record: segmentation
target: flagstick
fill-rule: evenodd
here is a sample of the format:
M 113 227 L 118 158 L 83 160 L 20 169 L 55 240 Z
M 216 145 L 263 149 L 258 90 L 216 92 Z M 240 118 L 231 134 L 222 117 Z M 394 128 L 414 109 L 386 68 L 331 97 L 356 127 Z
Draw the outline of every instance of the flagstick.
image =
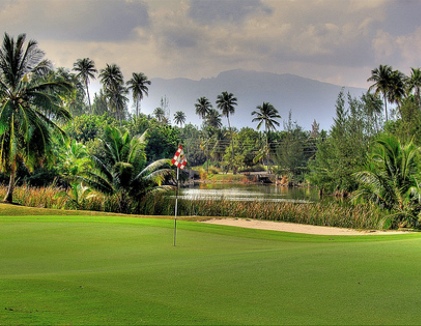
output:
M 177 217 L 178 205 L 178 201 L 179 183 L 179 167 L 177 167 L 177 175 L 176 192 L 175 210 L 174 223 L 174 241 L 173 245 L 175 248 L 176 244 L 176 225 Z

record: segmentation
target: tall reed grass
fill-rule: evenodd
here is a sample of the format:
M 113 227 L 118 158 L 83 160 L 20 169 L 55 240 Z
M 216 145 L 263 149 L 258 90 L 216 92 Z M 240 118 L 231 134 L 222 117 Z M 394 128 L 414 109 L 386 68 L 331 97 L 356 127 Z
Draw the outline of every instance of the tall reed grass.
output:
M 340 227 L 358 229 L 377 229 L 382 227 L 384 213 L 372 205 L 354 205 L 336 202 L 298 203 L 287 202 L 273 203 L 254 201 L 241 201 L 237 202 L 226 200 L 199 199 L 195 200 L 178 199 L 178 216 L 189 216 L 193 219 L 199 217 L 233 217 L 299 223 L 312 225 Z M 24 186 L 15 188 L 14 201 L 24 206 L 63 209 L 80 209 L 109 212 L 151 215 L 175 215 L 175 197 L 168 194 L 162 193 L 151 193 L 138 202 L 128 203 L 126 200 L 123 204 L 119 196 L 106 196 L 99 194 L 83 199 L 83 206 L 76 207 L 73 200 L 69 194 L 64 195 L 62 189 L 53 186 L 40 188 L 35 188 Z M 0 185 L 0 199 L 6 195 L 6 187 Z

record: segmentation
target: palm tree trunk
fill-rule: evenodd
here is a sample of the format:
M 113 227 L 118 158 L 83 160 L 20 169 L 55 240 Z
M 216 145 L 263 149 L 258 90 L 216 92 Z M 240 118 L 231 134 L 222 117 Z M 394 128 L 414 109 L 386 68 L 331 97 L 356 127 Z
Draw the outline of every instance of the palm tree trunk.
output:
M 234 170 L 234 166 L 233 162 L 234 156 L 233 139 L 233 134 L 230 124 L 229 116 L 227 116 L 229 129 L 230 131 L 231 145 L 232 149 L 231 158 L 230 164 L 232 169 L 233 169 L 233 172 L 235 175 Z
M 15 186 L 16 170 L 17 169 L 13 168 L 10 174 L 8 188 L 7 187 L 7 192 L 3 200 L 4 202 L 8 203 L 12 203 L 13 201 L 13 194 Z
M 89 109 L 91 115 L 92 113 L 92 109 L 90 97 L 89 92 L 88 86 L 87 82 L 85 82 L 85 86 L 88 99 Z
M 383 94 L 384 99 L 385 113 L 385 117 L 387 123 L 388 120 L 388 116 L 387 101 L 387 96 L 385 91 Z

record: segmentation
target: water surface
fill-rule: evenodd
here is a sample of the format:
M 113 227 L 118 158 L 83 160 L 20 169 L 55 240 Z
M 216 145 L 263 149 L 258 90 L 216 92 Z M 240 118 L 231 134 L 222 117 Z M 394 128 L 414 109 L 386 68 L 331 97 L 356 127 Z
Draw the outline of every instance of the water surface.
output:
M 305 202 L 309 202 L 318 201 L 318 194 L 316 189 L 305 187 L 295 187 L 293 188 L 281 187 L 274 184 L 254 184 L 250 185 L 236 184 L 199 184 L 199 185 L 187 188 L 180 189 L 179 198 L 190 200 L 206 199 L 215 200 L 249 201 L 282 202 L 282 201 Z

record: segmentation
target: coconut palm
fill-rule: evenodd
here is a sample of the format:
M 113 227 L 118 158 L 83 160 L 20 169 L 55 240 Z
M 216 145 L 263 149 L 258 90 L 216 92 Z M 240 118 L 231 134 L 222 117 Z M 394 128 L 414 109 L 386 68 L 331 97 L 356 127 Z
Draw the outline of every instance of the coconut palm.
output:
M 411 74 L 408 80 L 407 81 L 408 90 L 409 92 L 414 91 L 415 95 L 415 100 L 417 104 L 418 108 L 420 108 L 421 110 L 421 96 L 420 92 L 421 86 L 421 69 L 419 68 L 411 68 Z
M 65 135 L 57 123 L 71 119 L 69 112 L 63 108 L 62 103 L 63 95 L 68 95 L 73 89 L 72 85 L 62 80 L 48 80 L 43 77 L 51 68 L 51 63 L 43 58 L 44 54 L 38 47 L 36 41 L 31 40 L 26 43 L 26 34 L 20 34 L 15 41 L 5 32 L 0 55 L 0 171 L 9 175 L 8 189 L 4 198 L 4 202 L 13 202 L 13 195 L 18 164 L 22 163 L 31 170 L 37 165 L 41 164 L 51 157 L 53 134 L 57 132 Z
M 159 107 L 157 107 L 153 112 L 153 114 L 158 121 L 160 122 L 164 122 L 166 117 L 165 116 L 165 112 L 163 108 Z
M 218 129 L 222 127 L 221 114 L 215 109 L 211 108 L 205 118 L 205 119 L 204 123 L 206 127 L 210 127 Z
M 89 172 L 81 180 L 94 189 L 113 197 L 118 205 L 117 209 L 121 212 L 130 212 L 132 205 L 136 204 L 147 193 L 160 186 L 165 177 L 171 174 L 171 169 L 163 167 L 169 164 L 169 159 L 162 159 L 146 165 L 145 143 L 146 133 L 131 138 L 129 132 L 113 127 L 107 126 L 104 131 L 104 136 L 101 140 L 101 151 L 93 156 L 94 161 L 97 169 Z
M 230 125 L 230 123 L 229 116 L 235 113 L 235 107 L 237 104 L 237 98 L 231 93 L 227 93 L 229 92 L 225 91 L 218 95 L 216 102 L 217 106 L 217 108 L 221 110 L 223 116 L 226 116 L 228 121 L 228 126 L 230 131 L 231 137 L 231 149 L 232 147 L 231 156 L 231 165 L 232 165 L 234 157 L 233 135 L 232 129 Z
M 280 124 L 277 120 L 277 119 L 281 119 L 281 117 L 278 113 L 278 112 L 273 105 L 268 102 L 263 102 L 263 104 L 256 107 L 258 111 L 254 111 L 250 114 L 256 117 L 252 119 L 252 122 L 258 122 L 257 129 L 259 130 L 263 123 L 265 127 L 265 131 L 266 135 L 271 130 L 276 130 L 276 127 L 281 125 Z
M 392 213 L 387 217 L 402 226 L 406 223 L 410 223 L 413 226 L 417 223 L 418 215 L 421 211 L 421 191 L 420 187 L 421 177 L 421 168 L 419 163 L 420 157 L 420 148 L 411 143 L 404 145 L 394 136 L 382 136 L 378 141 L 364 171 L 354 174 L 358 180 L 360 185 L 358 190 L 355 194 L 354 200 L 362 199 L 376 204 L 390 211 Z
M 372 70 L 372 75 L 366 80 L 369 82 L 374 82 L 374 84 L 369 87 L 369 91 L 372 91 L 374 88 L 374 92 L 376 95 L 380 93 L 383 95 L 385 115 L 386 121 L 388 121 L 388 110 L 387 108 L 388 96 L 391 86 L 392 73 L 393 73 L 392 67 L 387 65 L 380 65 L 379 67 Z
M 212 108 L 212 105 L 209 100 L 205 97 L 200 97 L 195 104 L 196 112 L 197 116 L 198 114 L 200 118 L 204 119 L 209 113 Z
M 256 107 L 258 111 L 254 111 L 250 114 L 256 117 L 252 119 L 252 122 L 258 122 L 257 129 L 259 130 L 264 123 L 265 127 L 266 141 L 266 145 L 264 151 L 266 158 L 268 157 L 269 153 L 269 136 L 268 134 L 270 130 L 276 130 L 276 126 L 280 126 L 280 123 L 275 119 L 280 119 L 281 117 L 278 112 L 273 105 L 268 102 L 263 102 L 263 104 Z
M 94 61 L 89 58 L 84 58 L 82 59 L 78 59 L 73 65 L 73 70 L 77 72 L 77 77 L 84 83 L 86 94 L 87 94 L 90 113 L 92 113 L 92 109 L 89 91 L 88 84 L 89 86 L 90 79 L 95 79 L 95 75 L 97 72 Z
M 139 116 L 140 112 L 140 103 L 142 99 L 143 101 L 144 95 L 148 96 L 148 86 L 146 85 L 151 85 L 151 82 L 144 73 L 140 72 L 141 73 L 133 73 L 132 75 L 132 79 L 128 80 L 126 84 L 129 85 L 129 88 L 132 92 L 133 100 L 135 101 L 136 105 L 136 116 Z
M 129 92 L 124 86 L 124 79 L 120 67 L 115 64 L 107 64 L 105 69 L 101 69 L 99 76 L 104 89 L 104 93 L 108 100 L 112 110 L 114 113 L 116 118 L 121 122 L 124 116 L 124 112 L 127 101 L 128 103 L 128 99 L 125 95 Z
M 174 122 L 180 126 L 181 128 L 186 121 L 186 116 L 184 112 L 180 111 L 176 111 L 174 115 Z
M 398 108 L 400 113 L 400 108 L 403 100 L 405 96 L 405 83 L 407 79 L 407 77 L 401 72 L 397 70 L 394 70 L 390 76 L 390 82 L 388 94 L 388 101 L 397 105 Z

